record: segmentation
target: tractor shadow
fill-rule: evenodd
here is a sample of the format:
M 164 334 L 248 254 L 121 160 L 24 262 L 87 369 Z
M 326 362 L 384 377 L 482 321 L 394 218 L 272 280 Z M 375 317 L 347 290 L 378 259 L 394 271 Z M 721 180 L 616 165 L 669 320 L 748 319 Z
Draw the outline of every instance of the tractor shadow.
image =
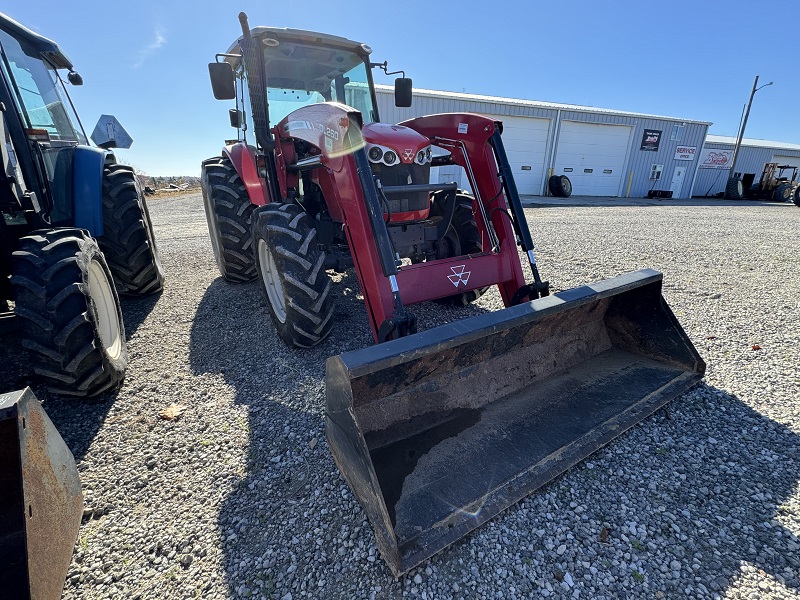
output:
M 234 405 L 246 408 L 230 418 L 247 422 L 245 473 L 225 500 L 219 514 L 219 536 L 224 542 L 224 562 L 231 594 L 239 596 L 243 585 L 256 597 L 269 596 L 270 590 L 287 589 L 311 569 L 325 580 L 325 557 L 334 558 L 339 548 L 328 539 L 330 532 L 343 526 L 350 532 L 366 532 L 363 512 L 345 486 L 329 452 L 325 436 L 324 412 L 325 398 L 324 378 L 326 358 L 374 344 L 358 282 L 354 273 L 337 274 L 332 290 L 336 298 L 333 334 L 319 346 L 311 349 L 289 349 L 276 333 L 257 282 L 231 284 L 218 277 L 206 289 L 192 321 L 189 344 L 189 366 L 194 375 L 221 377 L 234 392 Z M 425 327 L 485 311 L 479 308 L 460 310 L 445 307 L 418 305 L 412 307 Z M 354 578 L 362 567 L 358 561 L 346 563 L 346 571 Z M 316 559 L 303 566 L 301 555 L 314 555 Z M 374 563 L 390 580 L 389 572 L 382 562 Z M 324 531 L 322 547 L 309 537 L 317 537 Z M 298 566 L 294 573 L 285 573 L 292 561 Z M 290 548 L 285 546 L 287 540 L 295 540 Z

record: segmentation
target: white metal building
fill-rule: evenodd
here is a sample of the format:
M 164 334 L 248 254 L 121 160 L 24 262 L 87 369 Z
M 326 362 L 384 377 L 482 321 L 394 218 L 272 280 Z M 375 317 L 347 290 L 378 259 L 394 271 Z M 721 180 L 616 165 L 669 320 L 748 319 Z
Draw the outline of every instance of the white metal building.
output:
M 419 116 L 450 112 L 472 112 L 494 117 L 503 122 L 503 140 L 519 192 L 524 195 L 542 195 L 546 193 L 548 176 L 552 174 L 568 175 L 573 187 L 573 195 L 643 197 L 651 190 L 672 190 L 674 198 L 689 198 L 697 167 L 697 159 L 711 123 L 684 119 L 581 106 L 430 90 L 415 89 L 413 107 L 395 108 L 391 86 L 377 86 L 379 113 L 382 121 L 396 123 Z M 443 181 L 456 181 L 464 188 L 469 187 L 459 167 L 443 168 L 431 176 Z
M 753 182 L 758 183 L 765 163 L 772 162 L 800 167 L 800 144 L 792 144 L 772 141 L 743 138 L 736 164 L 736 171 L 742 179 L 746 190 Z M 731 158 L 736 141 L 736 137 L 713 135 L 708 135 L 699 159 L 699 166 L 693 192 L 693 196 L 714 196 L 724 192 L 729 172 Z

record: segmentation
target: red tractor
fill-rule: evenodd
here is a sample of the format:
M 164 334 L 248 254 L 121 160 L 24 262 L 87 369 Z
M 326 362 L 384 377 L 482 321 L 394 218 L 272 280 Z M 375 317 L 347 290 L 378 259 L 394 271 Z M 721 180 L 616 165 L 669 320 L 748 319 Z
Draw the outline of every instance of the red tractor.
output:
M 259 278 L 276 330 L 289 346 L 306 347 L 320 343 L 332 330 L 333 301 L 331 271 L 355 269 L 377 346 L 328 358 L 326 379 L 326 432 L 335 461 L 372 521 L 382 554 L 395 574 L 404 572 L 568 468 L 699 380 L 705 366 L 661 296 L 661 273 L 646 270 L 552 295 L 539 276 L 529 229 L 503 146 L 501 122 L 475 114 L 440 114 L 411 119 L 396 125 L 380 124 L 371 71 L 377 66 L 389 74 L 386 63 L 371 63 L 368 45 L 326 34 L 265 27 L 251 29 L 241 13 L 242 36 L 209 67 L 215 98 L 237 101 L 229 116 L 239 135 L 202 166 L 203 193 L 212 245 L 221 274 L 232 283 Z M 409 305 L 429 300 L 458 305 L 472 302 L 494 284 L 508 309 L 418 333 Z M 465 193 L 454 183 L 431 183 L 430 168 L 441 164 L 463 167 L 473 193 Z M 411 106 L 411 81 L 403 76 L 395 80 L 395 104 Z M 534 281 L 525 281 L 518 245 L 530 264 Z
M 230 115 L 239 132 L 239 140 L 203 164 L 205 203 L 215 256 L 221 272 L 229 281 L 246 281 L 259 275 L 274 324 L 287 345 L 304 347 L 316 345 L 331 332 L 333 306 L 328 269 L 341 271 L 354 266 L 362 288 L 376 341 L 381 342 L 416 332 L 415 318 L 406 306 L 428 300 L 462 305 L 478 298 L 486 287 L 497 284 L 507 306 L 547 295 L 548 285 L 539 279 L 530 235 L 503 147 L 500 122 L 476 114 L 434 115 L 394 125 L 380 124 L 370 67 L 381 66 L 369 62 L 370 47 L 338 37 L 303 31 L 258 27 L 236 44 L 262 50 L 250 61 L 230 52 L 210 66 L 217 98 L 238 99 Z M 466 170 L 474 195 L 459 190 L 455 184 L 430 184 L 431 165 L 458 164 Z M 531 261 L 535 282 L 525 283 L 516 247 L 517 237 Z M 395 94 L 400 105 L 411 105 L 411 80 L 399 77 Z M 252 144 L 245 114 L 250 112 L 257 149 Z M 433 157 L 432 146 L 448 151 L 443 157 Z M 266 88 L 267 95 L 252 92 Z

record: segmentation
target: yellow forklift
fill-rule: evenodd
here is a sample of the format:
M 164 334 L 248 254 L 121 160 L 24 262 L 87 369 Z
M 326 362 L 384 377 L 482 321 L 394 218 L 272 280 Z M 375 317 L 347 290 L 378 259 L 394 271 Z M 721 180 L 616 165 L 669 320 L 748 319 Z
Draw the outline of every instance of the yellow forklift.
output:
M 778 202 L 791 202 L 796 196 L 800 195 L 800 181 L 798 181 L 798 167 L 791 165 L 781 165 L 777 163 L 765 163 L 759 182 L 750 186 L 747 190 L 746 197 L 750 199 L 770 200 Z M 791 179 L 787 176 L 791 174 Z

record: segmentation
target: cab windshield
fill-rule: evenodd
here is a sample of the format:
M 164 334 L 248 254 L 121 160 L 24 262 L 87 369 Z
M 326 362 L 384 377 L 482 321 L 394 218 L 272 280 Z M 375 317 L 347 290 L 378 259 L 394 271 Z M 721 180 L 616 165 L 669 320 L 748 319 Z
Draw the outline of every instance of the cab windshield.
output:
M 344 50 L 320 47 L 282 41 L 278 46 L 264 48 L 265 69 L 267 74 L 267 97 L 269 105 L 270 121 L 277 123 L 294 110 L 307 105 L 329 101 L 336 101 L 353 107 L 361 112 L 365 124 L 377 121 L 377 116 L 370 88 L 367 66 L 363 58 L 355 53 Z
M 27 55 L 17 40 L 0 29 L 0 49 L 2 49 L 2 67 L 13 87 L 26 128 L 45 130 L 51 141 L 62 141 L 74 143 L 87 144 L 86 138 L 68 99 L 62 83 L 55 69 L 48 67 L 42 60 Z

